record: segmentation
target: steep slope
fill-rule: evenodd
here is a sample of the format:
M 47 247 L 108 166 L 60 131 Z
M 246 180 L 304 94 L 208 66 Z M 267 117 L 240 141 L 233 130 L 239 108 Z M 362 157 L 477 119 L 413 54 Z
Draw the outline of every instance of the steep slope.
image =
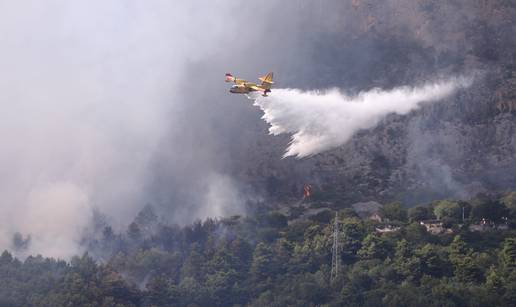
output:
M 507 1 L 456 1 L 445 3 L 438 1 L 356 1 L 332 8 L 334 19 L 330 27 L 323 23 L 306 38 L 305 48 L 311 49 L 312 59 L 310 75 L 315 77 L 306 81 L 306 86 L 316 88 L 336 86 L 352 93 L 375 87 L 389 88 L 400 85 L 411 85 L 432 77 L 463 74 L 476 76 L 473 86 L 449 99 L 427 106 L 406 116 L 389 116 L 376 128 L 358 133 L 351 141 L 339 148 L 305 159 L 280 159 L 288 142 L 287 136 L 274 137 L 265 135 L 267 127 L 262 123 L 257 123 L 257 131 L 246 150 L 234 157 L 236 176 L 265 195 L 280 199 L 284 199 L 301 195 L 302 184 L 309 182 L 315 185 L 319 194 L 330 199 L 336 196 L 346 203 L 364 200 L 392 201 L 401 200 L 410 205 L 442 197 L 468 197 L 485 189 L 500 190 L 516 186 L 516 120 L 516 45 L 515 6 Z

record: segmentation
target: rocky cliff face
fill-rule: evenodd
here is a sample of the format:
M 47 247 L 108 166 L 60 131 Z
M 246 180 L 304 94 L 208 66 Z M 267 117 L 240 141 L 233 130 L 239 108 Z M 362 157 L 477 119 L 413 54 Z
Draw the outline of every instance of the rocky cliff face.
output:
M 312 51 L 310 75 L 318 77 L 306 82 L 307 87 L 338 87 L 354 92 L 374 87 L 388 88 L 400 85 L 409 85 L 432 77 L 462 74 L 476 74 L 473 86 L 449 99 L 422 108 L 405 116 L 390 116 L 374 129 L 362 131 L 342 147 L 305 159 L 280 159 L 288 141 L 287 137 L 273 137 L 265 134 L 267 127 L 262 123 L 256 123 L 256 133 L 251 139 L 246 150 L 234 157 L 234 173 L 245 183 L 258 189 L 262 194 L 282 199 L 301 195 L 302 184 L 310 182 L 318 193 L 345 203 L 369 200 L 387 201 L 402 200 L 408 205 L 445 197 L 468 197 L 484 190 L 516 189 L 516 47 L 516 5 L 511 1 L 496 0 L 464 1 L 355 0 L 331 7 L 332 25 L 323 23 L 305 39 L 304 47 Z

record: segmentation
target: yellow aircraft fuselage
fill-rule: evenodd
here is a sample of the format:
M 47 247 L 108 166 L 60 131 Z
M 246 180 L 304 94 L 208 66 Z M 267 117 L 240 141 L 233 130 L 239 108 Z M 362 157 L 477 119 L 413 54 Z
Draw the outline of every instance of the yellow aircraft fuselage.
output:
M 234 85 L 228 90 L 232 93 L 243 94 L 247 94 L 253 91 L 257 91 L 251 88 L 247 87 L 248 86 L 241 84 L 243 85 Z
M 249 82 L 243 79 L 239 79 L 234 77 L 229 73 L 226 74 L 226 82 L 234 82 L 235 84 L 229 90 L 230 93 L 241 94 L 247 94 L 253 92 L 263 92 L 262 96 L 267 96 L 267 93 L 270 93 L 273 82 L 273 73 L 271 72 L 265 76 L 258 79 L 263 82 L 260 84 Z

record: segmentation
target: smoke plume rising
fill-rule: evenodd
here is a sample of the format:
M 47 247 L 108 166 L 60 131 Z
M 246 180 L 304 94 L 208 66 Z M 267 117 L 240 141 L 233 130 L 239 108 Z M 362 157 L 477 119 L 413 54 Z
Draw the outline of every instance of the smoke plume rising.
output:
M 0 2 L 0 68 L 0 107 L 0 134 L 3 140 L 0 155 L 0 250 L 11 249 L 19 256 L 34 254 L 66 258 L 83 251 L 80 244 L 85 228 L 91 227 L 94 209 L 108 217 L 110 224 L 121 232 L 154 193 L 149 192 L 153 174 L 151 166 L 162 143 L 177 136 L 180 140 L 196 139 L 202 142 L 203 136 L 186 137 L 180 119 L 186 117 L 182 112 L 184 106 L 193 100 L 185 91 L 182 84 L 186 67 L 191 63 L 218 53 L 229 38 L 224 33 L 237 19 L 228 17 L 234 5 L 215 1 L 200 6 L 185 1 L 171 2 L 104 1 L 72 2 L 53 0 L 41 1 Z M 215 198 L 221 201 L 237 199 L 232 183 L 228 180 L 216 195 L 204 181 L 197 185 L 207 185 L 204 190 L 194 185 L 183 188 L 197 191 L 201 200 Z M 186 170 L 168 170 L 176 179 L 188 178 L 190 174 L 219 173 L 211 169 L 211 161 L 200 162 Z M 195 158 L 192 153 L 199 149 L 180 145 L 168 149 L 164 161 L 180 160 L 182 156 Z M 17 235 L 21 238 L 31 238 L 20 248 L 12 239 Z M 189 220 L 206 216 L 190 209 Z M 189 123 L 196 127 L 196 118 L 189 116 Z M 210 147 L 204 146 L 204 151 L 209 157 Z M 177 205 L 167 202 L 168 207 Z
M 339 146 L 347 142 L 359 129 L 368 129 L 374 127 L 389 113 L 406 114 L 425 103 L 440 100 L 450 95 L 459 88 L 469 86 L 472 81 L 466 78 L 454 78 L 443 81 L 428 83 L 414 87 L 400 87 L 389 90 L 374 89 L 351 96 L 336 89 L 324 91 L 303 91 L 296 89 L 277 89 L 268 97 L 254 97 L 255 103 L 264 112 L 263 119 L 270 125 L 269 132 L 273 135 L 292 133 L 292 139 L 283 157 L 294 156 L 301 158 L 313 155 Z

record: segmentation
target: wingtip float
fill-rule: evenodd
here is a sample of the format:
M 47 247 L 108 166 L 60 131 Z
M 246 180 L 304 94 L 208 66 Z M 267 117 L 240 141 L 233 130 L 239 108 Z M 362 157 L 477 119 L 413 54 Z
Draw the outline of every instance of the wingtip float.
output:
M 239 94 L 248 94 L 252 92 L 261 92 L 263 97 L 267 97 L 267 94 L 271 92 L 272 85 L 274 84 L 273 79 L 273 74 L 274 73 L 270 72 L 264 76 L 259 78 L 261 84 L 252 83 L 247 81 L 248 80 L 240 79 L 235 77 L 230 73 L 226 73 L 225 82 L 233 82 L 235 83 L 229 90 L 230 93 Z

